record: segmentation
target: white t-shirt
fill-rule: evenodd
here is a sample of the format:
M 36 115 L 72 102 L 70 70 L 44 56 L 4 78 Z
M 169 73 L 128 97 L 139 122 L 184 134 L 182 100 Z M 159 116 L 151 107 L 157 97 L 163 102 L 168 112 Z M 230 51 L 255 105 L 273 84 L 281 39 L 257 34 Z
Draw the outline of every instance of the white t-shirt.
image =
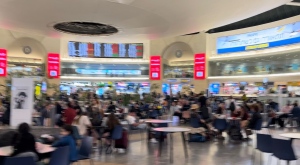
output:
M 131 125 L 135 123 L 136 123 L 136 121 L 135 117 L 128 115 L 127 118 L 127 120 L 129 123 Z
M 75 121 L 77 121 L 79 117 L 79 122 L 75 124 L 73 121 L 73 125 L 76 126 L 77 126 L 78 130 L 80 135 L 86 135 L 88 126 L 92 126 L 91 125 L 90 119 L 86 116 L 76 116 L 74 120 Z

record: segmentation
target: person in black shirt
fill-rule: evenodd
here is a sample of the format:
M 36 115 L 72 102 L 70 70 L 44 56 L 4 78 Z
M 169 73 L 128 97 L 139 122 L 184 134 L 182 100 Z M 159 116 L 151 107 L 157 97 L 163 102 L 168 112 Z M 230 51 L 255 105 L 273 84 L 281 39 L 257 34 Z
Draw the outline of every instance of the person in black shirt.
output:
M 116 107 L 111 100 L 110 104 L 107 109 L 107 112 L 115 112 L 116 108 Z
M 181 111 L 185 111 L 189 110 L 191 106 L 190 105 L 188 101 L 186 100 L 185 100 L 181 109 Z
M 251 106 L 251 109 L 253 112 L 252 118 L 250 120 L 248 126 L 248 128 L 253 129 L 254 129 L 258 121 L 262 119 L 262 117 L 259 111 L 259 106 L 255 104 Z
M 12 156 L 15 156 L 19 154 L 27 152 L 31 152 L 37 155 L 36 156 L 34 159 L 37 161 L 38 159 L 38 155 L 39 155 L 36 149 L 35 144 L 35 140 L 34 136 L 30 133 L 30 128 L 28 124 L 27 123 L 23 123 L 19 125 L 18 130 L 18 135 L 17 139 L 18 139 L 14 146 L 14 154 L 13 152 Z
M 206 102 L 207 98 L 202 94 L 200 94 L 200 96 L 198 100 L 198 101 L 200 105 L 200 107 L 202 107 L 206 106 Z

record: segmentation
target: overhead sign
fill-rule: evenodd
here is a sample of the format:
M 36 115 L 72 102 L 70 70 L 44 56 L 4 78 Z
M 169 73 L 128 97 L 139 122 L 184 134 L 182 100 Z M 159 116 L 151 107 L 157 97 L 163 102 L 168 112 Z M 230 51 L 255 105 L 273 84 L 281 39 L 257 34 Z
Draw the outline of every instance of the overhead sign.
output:
M 235 35 L 229 36 L 219 37 L 217 40 L 217 53 L 220 54 L 231 53 L 245 51 L 261 49 L 281 46 L 300 43 L 300 22 L 296 22 L 294 23 L 293 23 L 281 26 L 263 30 L 254 32 Z
M 5 49 L 0 49 L 0 77 L 6 77 L 7 73 L 7 50 Z
M 47 69 L 48 73 L 48 77 L 51 78 L 59 78 L 60 76 L 60 55 L 58 54 L 53 53 L 49 53 L 48 56 L 48 71 Z
M 194 79 L 205 79 L 206 65 L 206 59 L 205 59 L 206 57 L 204 53 L 202 54 L 195 54 L 194 59 Z
M 159 56 L 151 56 L 150 59 L 150 72 L 149 77 L 150 75 L 150 80 L 160 80 L 161 76 L 161 57 Z

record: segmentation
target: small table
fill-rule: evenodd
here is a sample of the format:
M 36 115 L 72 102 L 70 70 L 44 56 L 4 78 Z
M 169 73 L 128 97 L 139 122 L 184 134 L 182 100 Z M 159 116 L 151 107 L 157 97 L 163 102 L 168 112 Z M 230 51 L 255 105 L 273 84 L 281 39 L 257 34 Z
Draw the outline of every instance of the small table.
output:
M 163 120 L 151 119 L 147 119 L 143 121 L 146 123 L 150 123 L 157 124 L 167 123 L 171 123 L 174 121 L 168 120 Z
M 165 120 L 151 119 L 147 119 L 142 122 L 148 123 L 148 132 L 147 136 L 148 136 L 147 138 L 149 141 L 150 137 L 150 132 L 151 134 L 150 129 L 150 124 L 165 124 L 174 122 L 170 120 Z
M 295 139 L 300 139 L 300 133 L 282 133 L 284 134 L 280 134 L 278 135 L 286 138 Z
M 182 141 L 184 149 L 185 156 L 186 158 L 188 157 L 188 153 L 186 143 L 184 132 L 187 132 L 191 130 L 191 129 L 179 127 L 163 127 L 159 128 L 155 128 L 152 130 L 159 132 L 164 133 L 162 132 L 166 133 L 170 133 L 170 163 L 173 163 L 173 133 L 177 133 L 181 132 L 182 137 Z M 159 151 L 158 156 L 161 156 L 162 148 L 162 142 L 160 139 L 159 144 L 160 142 L 159 147 Z
M 49 153 L 55 151 L 56 148 L 55 148 L 50 145 L 43 144 L 38 142 L 36 142 L 36 148 L 38 152 L 38 153 L 42 154 Z M 1 147 L 0 150 L 0 156 L 6 156 L 4 157 L 10 156 L 13 152 L 13 146 L 7 146 L 5 147 Z

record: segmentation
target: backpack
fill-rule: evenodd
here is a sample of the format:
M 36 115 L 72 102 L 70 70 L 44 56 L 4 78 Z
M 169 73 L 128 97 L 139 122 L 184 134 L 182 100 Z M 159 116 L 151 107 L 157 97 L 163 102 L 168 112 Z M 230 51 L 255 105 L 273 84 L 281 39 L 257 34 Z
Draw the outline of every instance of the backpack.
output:
M 122 134 L 122 138 L 117 140 L 115 140 L 115 148 L 127 149 L 128 147 L 128 132 L 125 130 L 123 130 Z
M 190 133 L 188 135 L 189 140 L 187 141 L 192 142 L 205 142 L 206 141 L 206 137 L 198 133 L 194 134 Z
M 234 125 L 233 125 L 229 128 L 228 132 L 229 136 L 232 140 L 242 140 L 243 136 L 242 136 L 240 128 Z
M 229 110 L 233 111 L 231 112 L 235 111 L 235 105 L 233 101 L 231 101 L 229 108 Z

